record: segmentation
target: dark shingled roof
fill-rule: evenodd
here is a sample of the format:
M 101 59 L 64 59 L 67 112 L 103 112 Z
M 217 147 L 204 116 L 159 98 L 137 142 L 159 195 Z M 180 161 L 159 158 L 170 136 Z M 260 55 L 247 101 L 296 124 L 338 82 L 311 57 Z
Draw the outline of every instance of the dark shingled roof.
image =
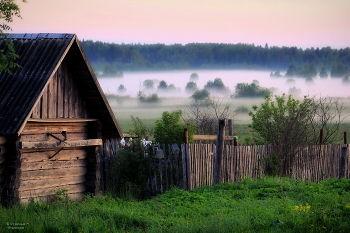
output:
M 106 121 L 101 125 L 105 126 L 102 130 L 108 131 L 109 136 L 118 137 L 122 136 L 119 126 L 96 78 L 82 50 L 76 35 L 72 34 L 9 34 L 8 38 L 12 40 L 14 44 L 16 52 L 20 57 L 16 61 L 21 67 L 13 70 L 13 76 L 4 72 L 0 72 L 0 135 L 19 134 L 22 127 L 46 84 L 61 62 L 65 58 L 70 62 L 74 62 L 76 67 L 74 71 L 78 74 L 78 83 L 84 84 L 84 95 L 96 97 L 86 100 L 88 108 L 90 103 L 95 107 L 97 105 L 101 109 L 94 109 L 92 117 Z M 0 43 L 0 50 L 4 49 L 4 43 Z

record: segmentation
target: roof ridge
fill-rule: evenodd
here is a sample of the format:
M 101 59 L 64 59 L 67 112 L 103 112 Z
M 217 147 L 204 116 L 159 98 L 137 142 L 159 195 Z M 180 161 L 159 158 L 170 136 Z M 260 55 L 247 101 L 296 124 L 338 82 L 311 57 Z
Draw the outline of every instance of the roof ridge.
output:
M 71 33 L 9 33 L 6 38 L 17 39 L 57 39 L 69 39 L 73 38 L 75 34 Z

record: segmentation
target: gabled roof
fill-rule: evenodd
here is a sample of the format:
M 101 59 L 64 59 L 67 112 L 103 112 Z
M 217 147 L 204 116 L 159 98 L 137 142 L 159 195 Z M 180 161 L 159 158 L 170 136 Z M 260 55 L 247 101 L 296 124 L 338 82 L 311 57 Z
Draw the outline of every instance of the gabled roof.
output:
M 0 135 L 20 134 L 23 127 L 29 117 L 30 113 L 41 94 L 44 88 L 64 59 L 74 64 L 72 69 L 74 80 L 78 85 L 82 87 L 82 94 L 92 118 L 100 119 L 102 122 L 102 134 L 109 137 L 121 137 L 121 131 L 112 111 L 92 69 L 82 49 L 79 41 L 76 35 L 72 34 L 46 34 L 9 34 L 8 38 L 12 40 L 14 44 L 16 52 L 20 57 L 16 61 L 21 67 L 14 70 L 12 75 L 2 72 L 0 74 Z M 3 49 L 4 43 L 0 43 L 0 50 Z

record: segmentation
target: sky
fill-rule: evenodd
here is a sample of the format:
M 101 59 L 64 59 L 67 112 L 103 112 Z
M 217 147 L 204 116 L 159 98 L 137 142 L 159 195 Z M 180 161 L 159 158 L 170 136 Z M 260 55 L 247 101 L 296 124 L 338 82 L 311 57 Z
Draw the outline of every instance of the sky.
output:
M 26 4 L 18 0 L 14 1 L 20 6 L 22 19 L 16 18 L 10 25 L 13 33 L 75 33 L 80 40 L 90 40 L 114 43 L 168 44 L 207 43 L 228 43 L 235 44 L 239 43 L 275 46 L 294 46 L 303 48 L 320 47 L 344 48 L 350 46 L 350 0 L 194 0 L 27 0 Z

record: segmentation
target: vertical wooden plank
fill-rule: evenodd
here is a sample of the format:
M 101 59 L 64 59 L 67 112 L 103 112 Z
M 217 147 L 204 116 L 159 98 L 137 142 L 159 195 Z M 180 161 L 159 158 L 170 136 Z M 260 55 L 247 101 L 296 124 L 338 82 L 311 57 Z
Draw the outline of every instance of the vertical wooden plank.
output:
M 40 118 L 41 101 L 41 98 L 40 98 L 33 110 L 32 113 L 32 118 Z
M 217 140 L 216 157 L 215 161 L 214 180 L 214 184 L 216 184 L 220 183 L 221 179 L 221 174 L 222 160 L 224 145 L 225 129 L 226 123 L 226 119 L 221 119 L 223 120 L 219 120 L 219 124 Z
M 192 157 L 190 149 L 190 144 L 184 144 L 186 145 L 185 149 L 186 147 L 186 161 L 187 165 L 186 165 L 188 180 L 188 186 L 189 190 L 191 190 L 193 186 L 192 185 L 192 176 L 191 169 L 192 163 L 191 165 L 192 160 L 191 162 Z
M 65 118 L 69 118 L 69 85 L 70 87 L 69 78 L 69 74 L 67 65 L 64 66 L 63 74 L 64 78 L 63 77 L 64 83 L 63 96 L 63 117 Z
M 168 160 L 170 153 L 170 149 L 171 145 L 169 143 L 168 148 L 168 152 L 166 149 L 166 145 L 163 145 L 164 158 L 163 163 L 164 161 L 164 174 L 165 182 L 164 186 L 165 190 L 168 190 L 169 188 L 169 182 L 168 171 L 169 173 L 168 169 L 169 168 L 168 165 L 169 158 Z
M 347 147 L 342 147 L 341 150 L 339 162 L 339 172 L 338 179 L 345 178 L 345 163 L 347 156 L 348 158 L 347 151 L 348 153 Z
M 46 88 L 43 92 L 41 106 L 41 118 L 44 119 L 48 118 L 48 105 L 47 107 L 48 103 L 48 87 L 46 87 Z
M 57 70 L 57 76 L 56 82 L 57 80 L 56 86 L 57 90 L 56 91 L 57 95 L 56 104 L 56 110 L 57 118 L 63 118 L 63 102 L 62 85 L 62 77 L 61 75 L 62 71 L 62 67 L 60 66 Z
M 186 165 L 187 167 L 186 158 L 186 144 L 181 144 L 181 148 L 182 154 L 181 152 L 182 158 L 182 172 L 183 184 L 183 188 L 186 190 L 188 190 L 187 181 L 188 180 L 187 173 L 187 169 Z

